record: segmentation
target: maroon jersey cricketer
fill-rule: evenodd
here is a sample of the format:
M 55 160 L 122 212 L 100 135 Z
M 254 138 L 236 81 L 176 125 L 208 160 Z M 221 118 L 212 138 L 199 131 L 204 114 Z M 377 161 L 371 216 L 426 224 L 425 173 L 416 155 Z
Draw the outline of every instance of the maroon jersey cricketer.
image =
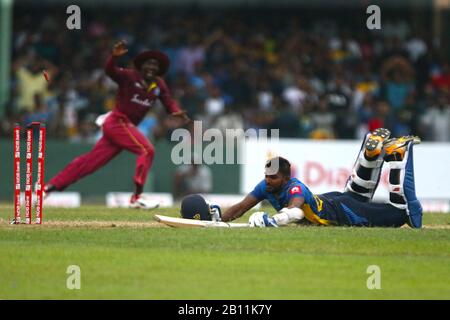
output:
M 146 179 L 154 158 L 154 148 L 151 143 L 136 127 L 143 119 L 158 98 L 161 101 L 169 114 L 183 118 L 186 122 L 190 121 L 186 114 L 172 98 L 165 82 L 161 77 L 167 72 L 170 62 L 168 57 L 163 53 L 157 50 L 141 52 L 134 60 L 135 70 L 116 67 L 116 59 L 127 52 L 124 42 L 121 41 L 114 46 L 112 54 L 108 59 L 105 69 L 106 74 L 118 84 L 118 90 L 114 109 L 106 118 L 102 126 L 103 135 L 91 151 L 75 159 L 66 167 L 46 184 L 44 191 L 46 195 L 55 190 L 60 191 L 87 175 L 91 174 L 106 164 L 123 150 L 129 151 L 137 155 L 134 181 L 136 188 L 134 193 L 130 200 L 130 206 L 137 208 L 153 208 L 158 205 L 141 196 Z

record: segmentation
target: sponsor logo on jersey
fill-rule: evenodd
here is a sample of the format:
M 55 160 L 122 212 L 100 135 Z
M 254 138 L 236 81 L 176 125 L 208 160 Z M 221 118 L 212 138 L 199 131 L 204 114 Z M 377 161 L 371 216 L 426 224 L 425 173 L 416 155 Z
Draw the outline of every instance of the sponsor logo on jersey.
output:
M 149 107 L 154 103 L 147 98 L 145 100 L 139 99 L 139 95 L 137 94 L 135 94 L 131 100 L 133 102 L 144 106 Z

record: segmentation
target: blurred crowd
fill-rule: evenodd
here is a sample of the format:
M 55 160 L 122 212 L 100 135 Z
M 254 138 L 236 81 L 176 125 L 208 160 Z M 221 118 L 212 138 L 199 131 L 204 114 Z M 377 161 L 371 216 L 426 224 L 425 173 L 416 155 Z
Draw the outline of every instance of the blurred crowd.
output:
M 82 30 L 66 30 L 67 16 L 63 8 L 48 8 L 41 14 L 32 14 L 18 8 L 14 15 L 12 78 L 12 93 L 0 130 L 0 135 L 11 135 L 13 123 L 46 122 L 51 137 L 76 141 L 94 142 L 100 134 L 94 122 L 97 116 L 112 109 L 117 86 L 105 75 L 103 67 L 115 41 L 125 40 L 129 49 L 128 55 L 119 61 L 122 66 L 131 67 L 132 58 L 140 51 L 149 48 L 157 48 L 168 54 L 172 64 L 166 78 L 173 95 L 194 120 L 202 120 L 203 128 L 279 129 L 280 137 L 320 139 L 355 139 L 378 127 L 389 127 L 395 135 L 417 134 L 428 141 L 450 141 L 450 61 L 433 42 L 431 36 L 425 30 L 415 30 L 407 20 L 382 20 L 382 30 L 367 30 L 364 25 L 352 26 L 348 18 L 345 25 L 332 17 L 305 19 L 296 11 L 231 10 L 224 12 L 193 10 L 184 11 L 140 9 L 119 12 L 103 9 L 82 10 Z M 150 112 L 139 128 L 152 139 L 168 139 L 178 120 L 167 116 L 163 108 L 158 106 Z M 47 70 L 52 80 L 48 83 L 42 75 L 42 70 Z

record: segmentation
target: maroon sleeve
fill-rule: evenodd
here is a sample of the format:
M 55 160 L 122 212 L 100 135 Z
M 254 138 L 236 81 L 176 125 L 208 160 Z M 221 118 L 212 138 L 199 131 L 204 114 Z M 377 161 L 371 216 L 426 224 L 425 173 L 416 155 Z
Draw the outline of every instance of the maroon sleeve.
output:
M 170 93 L 170 91 L 167 85 L 164 80 L 160 78 L 159 80 L 158 78 L 158 84 L 160 91 L 159 99 L 165 107 L 167 112 L 171 114 L 175 112 L 180 111 L 181 109 L 177 102 L 173 99 Z
M 117 83 L 120 84 L 126 77 L 127 72 L 126 69 L 117 67 L 116 64 L 116 59 L 115 57 L 111 55 L 108 59 L 105 67 L 105 71 L 107 75 Z

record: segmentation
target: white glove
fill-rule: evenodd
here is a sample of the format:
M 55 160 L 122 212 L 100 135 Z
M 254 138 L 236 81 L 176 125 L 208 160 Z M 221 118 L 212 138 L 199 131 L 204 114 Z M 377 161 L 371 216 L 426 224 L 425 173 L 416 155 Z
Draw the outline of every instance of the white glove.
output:
M 215 222 L 220 222 L 221 220 L 221 210 L 220 206 L 216 205 L 210 205 L 210 208 L 211 220 Z
M 221 218 L 221 210 L 220 206 L 215 204 L 211 204 L 208 200 L 205 199 L 206 204 L 210 207 L 211 220 L 215 222 L 219 222 L 222 221 Z
M 274 219 L 269 217 L 269 215 L 265 212 L 254 212 L 250 217 L 248 222 L 250 227 L 278 227 L 278 226 Z

